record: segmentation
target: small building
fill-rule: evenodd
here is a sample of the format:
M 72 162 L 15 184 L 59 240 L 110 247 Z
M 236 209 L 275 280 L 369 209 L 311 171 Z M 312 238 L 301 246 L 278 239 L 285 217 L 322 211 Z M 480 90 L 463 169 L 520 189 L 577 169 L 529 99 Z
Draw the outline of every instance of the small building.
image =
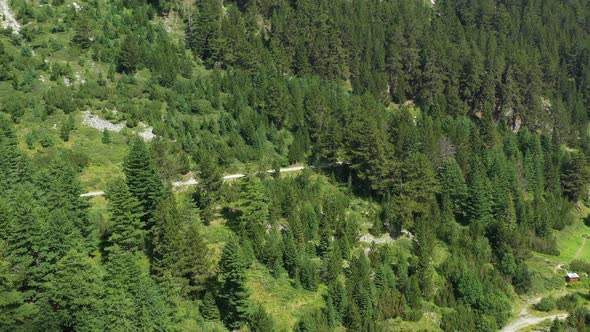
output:
M 576 273 L 567 273 L 566 278 L 566 282 L 571 283 L 575 282 L 579 282 L 580 280 L 580 276 Z

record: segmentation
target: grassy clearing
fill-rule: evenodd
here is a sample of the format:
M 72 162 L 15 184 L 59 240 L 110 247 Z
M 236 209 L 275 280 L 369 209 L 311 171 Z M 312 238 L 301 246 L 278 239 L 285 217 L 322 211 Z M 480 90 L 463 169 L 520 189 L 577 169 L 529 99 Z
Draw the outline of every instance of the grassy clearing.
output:
M 126 142 L 126 138 L 122 134 L 111 132 L 111 144 L 102 144 L 102 132 L 95 129 L 86 127 L 80 124 L 79 129 L 73 134 L 71 139 L 72 150 L 82 153 L 89 158 L 89 166 L 85 168 L 81 178 L 82 183 L 90 190 L 96 190 L 105 188 L 107 182 L 114 177 L 122 175 L 122 163 L 128 151 Z
M 560 254 L 559 258 L 569 261 L 575 259 L 590 260 L 590 251 L 586 245 L 586 250 L 583 250 L 586 241 L 585 237 L 590 234 L 590 227 L 586 226 L 582 220 L 574 222 L 574 224 L 566 228 L 562 231 L 558 233 L 556 237 L 559 250 L 560 250 Z
M 544 293 L 549 290 L 563 289 L 565 285 L 564 277 L 572 260 L 577 259 L 590 261 L 590 252 L 588 249 L 590 244 L 584 242 L 584 236 L 590 233 L 590 228 L 584 225 L 584 223 L 580 220 L 562 230 L 556 233 L 557 244 L 560 251 L 560 256 L 554 256 L 537 253 L 532 253 L 531 257 L 528 261 L 529 270 L 533 273 L 533 293 Z
M 556 233 L 556 239 L 558 248 L 560 252 L 559 256 L 554 256 L 537 253 L 533 253 L 532 262 L 537 265 L 543 265 L 554 270 L 563 265 L 569 264 L 572 260 L 577 259 L 588 261 L 590 261 L 590 244 L 586 238 L 590 233 L 590 227 L 586 226 L 582 220 L 578 220 L 573 224 L 568 226 L 563 230 Z
M 575 284 L 566 284 L 565 279 L 565 275 L 572 260 L 577 259 L 585 261 L 590 261 L 590 242 L 585 238 L 590 232 L 590 227 L 586 226 L 583 220 L 588 214 L 588 208 L 584 207 L 580 214 L 580 219 L 575 222 L 561 231 L 555 232 L 556 240 L 560 255 L 556 256 L 547 255 L 533 252 L 528 260 L 528 264 L 533 280 L 533 288 L 531 292 L 536 297 L 543 296 L 555 296 L 559 297 L 572 292 L 577 292 L 583 295 L 590 289 L 590 280 L 582 274 L 582 282 Z M 546 313 L 539 312 L 531 308 L 531 312 L 537 316 L 545 316 Z M 527 305 L 523 302 L 519 302 L 514 305 Z
M 104 190 L 108 181 L 114 177 L 122 175 L 121 165 L 127 153 L 127 138 L 125 133 L 110 132 L 111 144 L 102 143 L 102 132 L 82 125 L 81 113 L 75 113 L 76 129 L 71 131 L 69 140 L 65 142 L 59 137 L 62 124 L 67 120 L 67 116 L 60 112 L 47 117 L 44 121 L 27 116 L 16 126 L 20 149 L 30 157 L 45 157 L 54 154 L 61 149 L 73 151 L 82 159 L 87 160 L 87 165 L 83 170 L 80 178 L 84 189 L 88 191 L 97 190 Z M 48 136 L 54 144 L 49 147 L 42 147 L 40 141 L 44 136 Z M 28 135 L 32 135 L 36 138 L 34 146 L 31 150 L 26 143 Z
M 434 313 L 430 313 L 422 316 L 420 320 L 416 322 L 404 321 L 400 318 L 393 319 L 380 323 L 378 327 L 379 330 L 385 332 L 399 332 L 430 331 L 442 331 L 438 325 L 434 320 L 438 320 L 438 316 Z
M 253 268 L 248 271 L 248 286 L 252 291 L 252 296 L 255 302 L 261 304 L 275 320 L 278 325 L 278 330 L 284 330 L 288 331 L 292 330 L 298 319 L 298 316 L 306 309 L 323 307 L 322 289 L 316 292 L 313 292 L 302 289 L 297 289 L 292 286 L 291 280 L 284 276 L 275 279 L 270 274 L 267 269 L 259 264 L 255 264 Z

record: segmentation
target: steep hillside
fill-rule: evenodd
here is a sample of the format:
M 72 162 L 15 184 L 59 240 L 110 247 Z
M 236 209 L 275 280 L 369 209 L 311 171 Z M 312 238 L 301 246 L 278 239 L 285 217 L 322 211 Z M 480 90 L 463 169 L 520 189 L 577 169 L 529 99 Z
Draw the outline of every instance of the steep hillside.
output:
M 586 273 L 590 273 L 587 206 L 590 183 L 590 55 L 590 5 L 587 1 L 453 0 L 426 1 L 208 0 L 0 0 L 0 251 L 0 329 L 34 331 L 173 330 L 190 331 L 490 331 L 532 326 L 547 317 L 570 318 L 552 323 L 552 330 L 584 329 L 589 319 Z M 563 274 L 576 271 L 583 275 L 581 283 L 566 285 Z

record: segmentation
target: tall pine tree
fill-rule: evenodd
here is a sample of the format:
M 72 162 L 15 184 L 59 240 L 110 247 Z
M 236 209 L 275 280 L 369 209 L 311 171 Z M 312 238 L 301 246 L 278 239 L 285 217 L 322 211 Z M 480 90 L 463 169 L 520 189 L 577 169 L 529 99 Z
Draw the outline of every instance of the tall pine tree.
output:
M 152 218 L 158 204 L 162 198 L 164 193 L 164 188 L 160 177 L 147 145 L 142 140 L 138 138 L 131 145 L 129 153 L 124 162 L 123 167 L 127 183 L 129 190 L 141 204 L 143 208 L 144 215 L 141 220 L 146 223 L 146 227 L 149 231 L 153 225 Z
M 227 243 L 223 251 L 221 259 L 219 263 L 221 282 L 218 296 L 219 296 L 220 309 L 224 323 L 231 329 L 238 329 L 242 327 L 249 321 L 252 314 L 252 309 L 250 301 L 250 294 L 246 284 L 246 274 L 247 263 L 241 248 L 239 242 L 234 239 L 230 239 Z
M 110 246 L 117 245 L 123 249 L 129 251 L 137 250 L 143 247 L 144 232 L 143 230 L 145 223 L 140 219 L 143 215 L 142 209 L 138 200 L 132 195 L 123 179 L 117 179 L 110 183 L 107 191 L 108 205 L 108 210 L 110 218 L 110 226 L 105 236 L 105 242 L 104 246 L 107 251 Z

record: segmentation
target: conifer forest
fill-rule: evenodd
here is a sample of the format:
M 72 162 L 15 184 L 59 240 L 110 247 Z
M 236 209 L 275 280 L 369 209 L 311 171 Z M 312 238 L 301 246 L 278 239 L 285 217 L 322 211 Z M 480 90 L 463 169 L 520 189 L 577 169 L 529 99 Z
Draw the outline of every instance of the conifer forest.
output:
M 590 331 L 590 0 L 0 0 L 0 331 L 36 331 L 373 332 L 390 331 Z

